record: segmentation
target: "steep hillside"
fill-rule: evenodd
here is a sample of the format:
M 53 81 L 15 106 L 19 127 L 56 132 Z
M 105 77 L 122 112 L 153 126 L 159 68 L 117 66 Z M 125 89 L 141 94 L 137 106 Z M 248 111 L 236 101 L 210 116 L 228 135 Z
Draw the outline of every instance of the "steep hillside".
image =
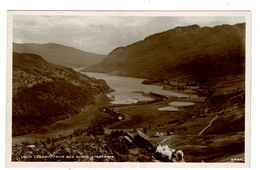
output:
M 25 134 L 30 132 L 44 125 L 50 124 L 58 120 L 63 119 L 70 115 L 77 114 L 85 106 L 92 103 L 95 103 L 95 96 L 103 92 L 107 92 L 109 89 L 105 81 L 92 78 L 82 74 L 78 73 L 71 69 L 49 63 L 40 56 L 35 54 L 23 53 L 21 54 L 17 53 L 13 53 L 13 93 L 12 116 L 12 128 L 13 136 Z
M 93 53 L 87 52 L 71 47 L 53 43 L 41 44 L 29 44 L 31 43 L 21 44 L 13 43 L 13 52 L 22 53 L 33 53 L 41 56 L 46 60 L 49 62 L 59 65 L 61 65 L 69 67 L 88 67 L 92 65 L 96 64 L 102 61 L 105 56 Z
M 232 25 L 223 25 L 212 27 L 201 27 L 197 25 L 193 25 L 184 27 L 179 27 L 160 33 L 155 34 L 148 37 L 143 40 L 124 47 L 120 47 L 113 50 L 103 61 L 103 62 L 83 70 L 84 71 L 102 72 L 106 73 L 136 77 L 141 77 L 149 79 L 153 82 L 154 81 L 176 78 L 189 78 L 190 80 L 201 81 L 205 81 L 209 78 L 244 73 L 245 51 L 245 23 L 241 24 Z

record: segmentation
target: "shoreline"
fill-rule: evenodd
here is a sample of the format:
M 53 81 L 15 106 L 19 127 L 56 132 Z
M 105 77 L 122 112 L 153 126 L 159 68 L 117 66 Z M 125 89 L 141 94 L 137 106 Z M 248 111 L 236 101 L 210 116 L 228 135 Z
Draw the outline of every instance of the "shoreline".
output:
M 137 103 L 127 104 L 113 104 L 109 103 L 114 100 L 112 100 L 107 97 L 107 94 L 111 93 L 111 91 L 109 92 L 100 94 L 96 96 L 96 104 L 94 104 L 95 110 L 109 115 L 113 117 L 114 119 L 118 119 L 118 115 L 119 116 L 125 117 L 122 113 L 118 113 L 112 110 L 115 108 L 130 107 L 145 105 L 157 103 L 168 100 L 168 97 L 158 94 L 154 93 L 150 93 L 148 94 L 143 92 L 139 92 L 143 95 L 151 97 L 154 100 L 144 101 L 138 101 Z M 53 130 L 55 126 L 59 126 L 60 124 L 64 124 L 64 122 L 68 122 L 71 119 L 78 116 L 83 112 L 87 112 L 89 107 L 91 107 L 94 105 L 90 105 L 83 107 L 80 112 L 74 115 L 70 115 L 68 118 L 59 120 L 49 125 L 42 126 L 42 127 L 30 133 L 18 136 L 16 136 L 12 137 L 12 145 L 19 144 L 17 143 L 21 144 L 22 142 L 38 140 L 31 137 L 30 138 L 31 134 L 33 136 L 39 134 L 41 140 L 46 140 L 48 135 L 47 134 L 49 133 L 43 133 L 46 131 L 50 131 L 50 137 L 57 137 L 61 135 L 64 136 L 62 133 L 59 133 L 54 130 L 52 131 Z M 73 128 L 70 130 L 66 131 L 65 136 L 70 134 L 72 132 L 78 128 Z M 183 97 L 181 100 L 179 97 L 171 96 L 171 98 L 177 100 L 175 101 L 183 100 Z M 118 121 L 110 123 L 107 125 L 103 127 L 110 126 Z M 17 141 L 16 138 L 24 138 L 24 140 L 18 139 Z M 106 112 L 102 110 L 106 108 Z M 101 120 L 98 122 L 102 122 Z M 52 135 L 55 134 L 57 135 Z

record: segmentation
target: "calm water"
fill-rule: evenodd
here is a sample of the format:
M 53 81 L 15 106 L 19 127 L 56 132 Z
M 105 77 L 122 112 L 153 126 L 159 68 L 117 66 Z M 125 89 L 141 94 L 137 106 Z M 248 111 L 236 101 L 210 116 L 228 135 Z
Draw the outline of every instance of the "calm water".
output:
M 104 79 L 108 84 L 112 88 L 116 91 L 109 94 L 107 96 L 114 100 L 111 102 L 117 104 L 121 104 L 135 103 L 141 100 L 152 100 L 152 98 L 143 96 L 140 92 L 144 92 L 146 93 L 153 92 L 158 94 L 165 95 L 181 97 L 197 97 L 194 95 L 189 95 L 173 92 L 162 90 L 162 86 L 150 85 L 145 85 L 141 84 L 144 79 L 119 76 L 97 73 L 88 73 L 90 72 L 84 73 L 83 74 L 100 79 Z M 85 126 L 86 122 L 92 121 L 91 116 L 93 116 L 92 111 L 92 106 L 90 106 L 87 111 L 80 112 L 80 113 L 72 117 L 57 122 L 48 126 L 43 127 L 35 132 L 21 136 L 19 136 L 12 138 L 12 144 L 19 144 L 23 141 L 33 142 L 36 140 L 44 140 L 48 137 L 52 138 L 57 137 L 60 135 L 68 135 L 74 130 Z M 170 106 L 161 110 L 167 109 L 176 110 L 168 107 L 174 107 Z
M 186 106 L 190 106 L 195 104 L 191 102 L 185 102 L 177 101 L 173 101 L 175 102 L 170 102 L 169 105 L 172 106 L 178 106 L 176 107 L 181 106 L 179 107 Z
M 178 108 L 170 106 L 167 106 L 163 107 L 157 109 L 160 111 L 180 111 Z
M 143 101 L 152 100 L 152 98 L 144 96 L 140 93 L 137 92 L 141 92 L 140 91 L 148 94 L 150 92 L 168 96 L 185 97 L 189 98 L 196 97 L 196 95 L 185 94 L 174 92 L 168 91 L 161 89 L 163 88 L 162 86 L 152 85 L 145 85 L 140 82 L 144 81 L 144 79 L 139 78 L 135 78 L 122 76 L 118 76 L 100 73 L 84 72 L 80 72 L 87 75 L 91 77 L 94 77 L 98 79 L 104 79 L 110 87 L 114 89 L 116 91 L 109 94 L 109 97 L 115 101 L 110 102 L 116 104 L 125 104 L 136 103 L 136 102 L 141 100 Z
M 173 102 L 168 103 L 169 106 L 158 108 L 158 110 L 163 111 L 180 111 L 178 108 L 178 107 L 191 106 L 195 104 L 196 103 L 189 102 L 175 101 Z

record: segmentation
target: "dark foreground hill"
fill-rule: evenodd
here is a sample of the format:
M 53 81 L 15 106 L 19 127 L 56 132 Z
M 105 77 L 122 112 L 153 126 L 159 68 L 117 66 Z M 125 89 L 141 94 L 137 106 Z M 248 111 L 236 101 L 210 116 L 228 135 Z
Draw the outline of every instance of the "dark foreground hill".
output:
M 25 134 L 30 132 L 44 125 L 50 124 L 58 120 L 63 119 L 71 115 L 76 114 L 85 106 L 89 104 L 95 103 L 95 96 L 103 92 L 107 92 L 109 89 L 105 81 L 92 78 L 82 74 L 78 73 L 71 69 L 49 63 L 40 56 L 35 54 L 23 53 L 21 54 L 17 53 L 13 53 L 13 92 L 12 115 L 12 132 L 13 136 Z
M 239 74 L 244 72 L 245 52 L 245 23 L 232 25 L 223 25 L 212 27 L 202 27 L 195 25 L 179 27 L 160 33 L 155 34 L 148 37 L 143 40 L 124 47 L 120 47 L 115 49 L 100 63 L 83 70 L 84 71 L 102 72 L 112 74 L 147 78 L 152 82 L 160 80 L 167 80 L 175 78 L 186 78 L 195 81 L 205 81 L 209 78 Z
M 53 43 L 41 44 L 37 44 L 31 43 L 21 44 L 13 43 L 13 52 L 22 53 L 33 53 L 42 56 L 46 61 L 59 65 L 61 65 L 69 67 L 88 67 L 92 65 L 96 64 L 102 61 L 105 56 L 93 53 L 87 52 L 71 47 Z

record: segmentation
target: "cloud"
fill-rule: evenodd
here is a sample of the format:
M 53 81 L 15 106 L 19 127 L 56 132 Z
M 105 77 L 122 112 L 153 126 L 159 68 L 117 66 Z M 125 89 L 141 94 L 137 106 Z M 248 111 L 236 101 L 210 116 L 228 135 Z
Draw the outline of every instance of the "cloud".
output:
M 223 24 L 234 24 L 246 21 L 243 17 L 177 17 L 139 16 L 48 16 L 44 15 L 40 16 L 18 15 L 14 16 L 13 27 L 13 41 L 19 43 L 57 43 L 74 47 L 85 51 L 98 53 L 101 54 L 107 54 L 117 47 L 121 46 L 125 46 L 140 40 L 142 40 L 146 37 L 152 34 L 172 29 L 177 26 L 183 26 L 195 24 L 202 26 L 213 26 Z

